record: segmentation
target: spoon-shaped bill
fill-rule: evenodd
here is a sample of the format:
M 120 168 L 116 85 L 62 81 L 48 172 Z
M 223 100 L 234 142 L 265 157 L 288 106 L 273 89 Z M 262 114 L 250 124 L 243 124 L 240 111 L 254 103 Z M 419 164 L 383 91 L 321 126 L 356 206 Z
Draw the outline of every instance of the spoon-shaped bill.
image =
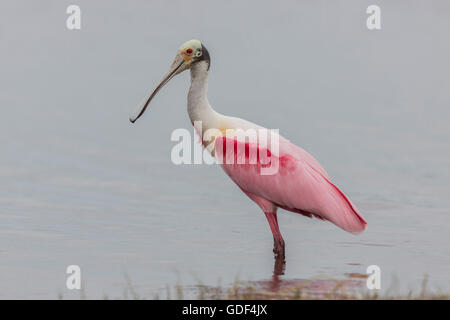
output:
M 186 65 L 182 55 L 178 53 L 174 61 L 167 74 L 163 78 L 153 91 L 149 97 L 141 103 L 137 109 L 131 114 L 129 120 L 133 123 L 144 113 L 148 106 L 151 101 L 161 88 L 166 84 L 176 75 L 186 69 Z

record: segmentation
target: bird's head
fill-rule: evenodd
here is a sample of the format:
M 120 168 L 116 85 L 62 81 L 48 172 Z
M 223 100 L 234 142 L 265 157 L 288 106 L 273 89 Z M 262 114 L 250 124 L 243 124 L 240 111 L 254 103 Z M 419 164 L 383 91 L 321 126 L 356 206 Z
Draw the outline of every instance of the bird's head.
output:
M 183 70 L 177 73 L 177 74 L 189 68 L 193 64 L 200 61 L 205 61 L 208 65 L 209 70 L 210 59 L 208 51 L 200 41 L 193 39 L 195 40 L 190 40 L 186 42 L 179 48 L 177 56 L 181 55 L 184 61 L 185 66 Z M 174 59 L 177 60 L 177 58 Z
M 133 124 L 144 112 L 151 101 L 160 89 L 166 84 L 176 75 L 181 73 L 186 70 L 190 68 L 196 63 L 203 61 L 207 63 L 209 71 L 210 57 L 208 52 L 204 45 L 198 40 L 189 40 L 182 45 L 178 50 L 178 52 L 172 64 L 167 73 L 156 87 L 152 93 L 136 111 L 130 116 L 130 120 Z

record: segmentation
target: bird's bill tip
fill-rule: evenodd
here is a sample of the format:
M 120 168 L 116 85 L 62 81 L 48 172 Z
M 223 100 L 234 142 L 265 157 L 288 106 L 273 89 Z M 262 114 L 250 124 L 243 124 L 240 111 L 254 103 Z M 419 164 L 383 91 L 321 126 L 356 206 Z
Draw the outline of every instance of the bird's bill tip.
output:
M 143 114 L 143 107 L 141 104 L 138 109 L 129 115 L 129 120 L 131 123 L 135 123 L 138 118 Z
M 137 112 L 133 112 L 133 113 L 129 115 L 129 120 L 131 123 L 135 123 L 138 118 L 139 118 L 139 114 Z

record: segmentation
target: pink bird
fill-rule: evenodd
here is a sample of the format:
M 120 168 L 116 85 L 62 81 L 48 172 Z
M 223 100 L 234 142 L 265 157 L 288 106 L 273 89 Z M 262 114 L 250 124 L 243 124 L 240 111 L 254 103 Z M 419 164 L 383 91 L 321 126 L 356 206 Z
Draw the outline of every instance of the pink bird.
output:
M 243 192 L 261 208 L 267 219 L 274 238 L 274 254 L 284 258 L 285 252 L 285 244 L 278 225 L 277 214 L 278 207 L 307 217 L 330 221 L 344 230 L 353 233 L 363 232 L 367 224 L 355 206 L 341 190 L 333 184 L 327 173 L 313 156 L 272 131 L 269 139 L 264 142 L 261 136 L 264 128 L 243 119 L 223 115 L 213 110 L 207 99 L 208 76 L 210 65 L 210 56 L 204 45 L 199 40 L 190 40 L 181 46 L 169 71 L 158 85 L 150 96 L 129 119 L 133 124 L 145 111 L 150 102 L 159 90 L 176 75 L 188 69 L 191 73 L 191 83 L 188 95 L 188 113 L 192 123 L 201 122 L 202 128 L 202 141 L 204 146 L 219 162 L 226 173 L 239 187 Z M 257 138 L 250 141 L 241 139 L 236 133 L 253 131 L 258 133 Z

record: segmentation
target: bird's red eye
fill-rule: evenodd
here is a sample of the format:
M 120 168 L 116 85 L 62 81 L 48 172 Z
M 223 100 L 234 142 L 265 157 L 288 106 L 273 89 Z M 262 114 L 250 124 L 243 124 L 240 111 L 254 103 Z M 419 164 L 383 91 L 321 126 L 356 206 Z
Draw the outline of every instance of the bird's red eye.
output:
M 186 50 L 186 53 L 190 55 L 193 53 L 193 49 L 190 48 Z

